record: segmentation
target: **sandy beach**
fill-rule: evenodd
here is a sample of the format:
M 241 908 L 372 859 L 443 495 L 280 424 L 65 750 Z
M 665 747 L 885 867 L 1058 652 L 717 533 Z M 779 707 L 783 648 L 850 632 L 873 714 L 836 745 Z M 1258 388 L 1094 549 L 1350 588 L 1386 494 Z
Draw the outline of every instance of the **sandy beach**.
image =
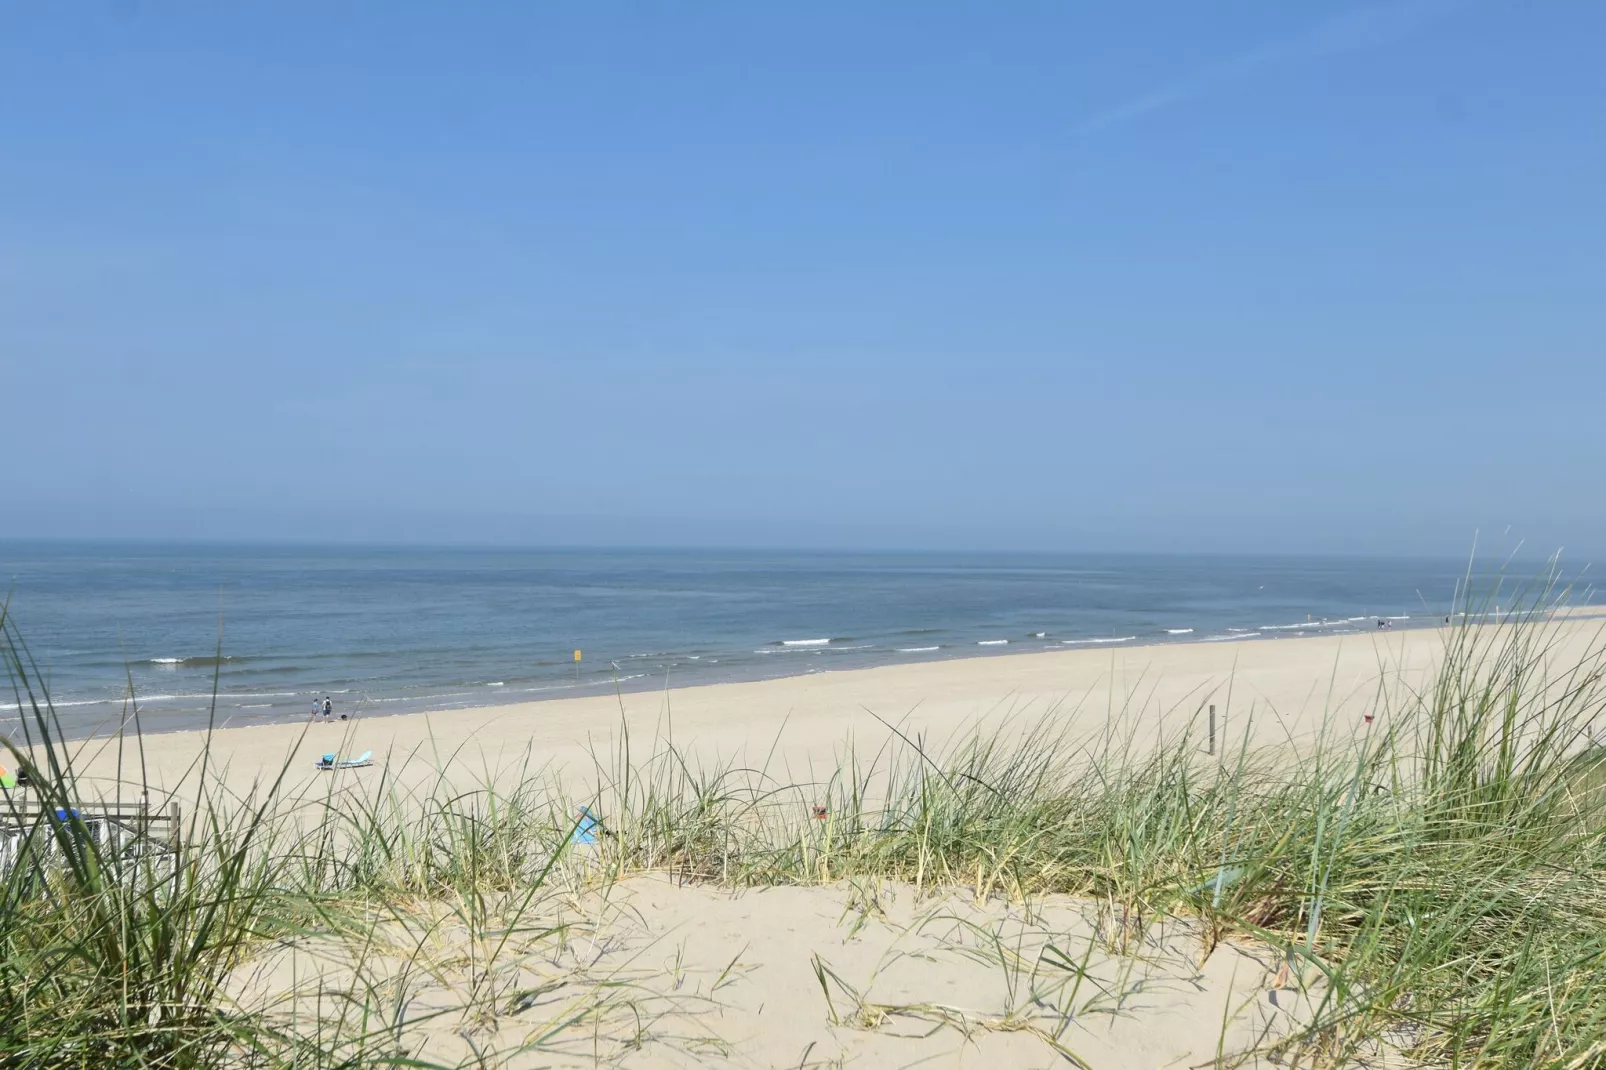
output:
M 875 876 L 734 884 L 657 869 L 609 870 L 578 846 L 545 881 L 465 898 L 454 892 L 344 909 L 313 929 L 263 947 L 232 970 L 227 986 L 242 1005 L 326 1021 L 350 1002 L 399 1006 L 394 1041 L 411 1056 L 458 1066 L 494 1053 L 494 1065 L 675 1067 L 1092 1066 L 1128 1069 L 1208 1065 L 1241 1053 L 1250 1067 L 1313 1021 L 1325 992 L 1320 973 L 1293 969 L 1276 948 L 1243 932 L 1222 940 L 1187 912 L 1131 921 L 1123 905 L 1061 894 L 1001 895 L 979 870 L 964 883 L 920 887 Z M 899 736 L 940 750 L 947 739 L 1045 724 L 1053 735 L 1140 752 L 1189 728 L 1202 742 L 1210 706 L 1216 707 L 1220 751 L 1285 747 L 1296 753 L 1322 732 L 1335 742 L 1379 729 L 1432 681 L 1453 630 L 1425 628 L 1373 634 L 1083 650 L 979 658 L 432 714 L 218 729 L 210 739 L 209 769 L 229 793 L 243 793 L 288 770 L 284 795 L 315 800 L 323 784 L 359 795 L 382 781 L 414 788 L 526 784 L 533 774 L 580 796 L 628 739 L 634 761 L 673 743 L 689 762 L 763 768 L 778 784 L 810 784 Z M 201 733 L 167 733 L 122 746 L 124 784 L 142 759 L 152 785 L 184 796 L 207 740 Z M 1547 626 L 1545 661 L 1570 668 L 1600 640 L 1602 621 L 1582 615 Z M 75 743 L 85 794 L 113 793 L 118 758 L 115 740 Z M 374 766 L 329 774 L 313 767 L 319 755 L 375 752 Z M 1368 1038 L 1375 1065 L 1388 1065 L 1389 1044 Z
M 289 770 L 290 786 L 316 779 L 315 761 L 326 752 L 345 757 L 372 750 L 376 760 L 423 778 L 448 767 L 482 779 L 485 771 L 539 768 L 582 775 L 618 743 L 624 726 L 639 748 L 661 737 L 703 760 L 766 765 L 778 774 L 802 781 L 813 768 L 833 764 L 847 742 L 873 749 L 892 735 L 888 725 L 936 743 L 980 726 L 1050 719 L 1067 737 L 1093 739 L 1102 731 L 1128 732 L 1139 742 L 1179 731 L 1215 704 L 1223 742 L 1250 730 L 1256 746 L 1301 741 L 1322 729 L 1354 730 L 1378 701 L 1398 703 L 1430 681 L 1444 648 L 1446 628 L 1421 628 L 1368 634 L 1057 651 L 811 674 L 758 681 L 647 691 L 444 712 L 216 729 L 209 740 L 204 732 L 167 732 L 145 739 L 144 760 L 153 787 L 175 790 L 209 743 L 211 764 L 241 786 Z M 1578 655 L 1599 636 L 1602 622 L 1592 611 L 1578 611 L 1556 622 L 1549 643 L 1560 661 Z M 116 741 L 100 738 L 77 743 L 77 769 L 87 785 L 108 784 L 117 777 Z M 139 760 L 127 745 L 121 755 L 126 783 Z

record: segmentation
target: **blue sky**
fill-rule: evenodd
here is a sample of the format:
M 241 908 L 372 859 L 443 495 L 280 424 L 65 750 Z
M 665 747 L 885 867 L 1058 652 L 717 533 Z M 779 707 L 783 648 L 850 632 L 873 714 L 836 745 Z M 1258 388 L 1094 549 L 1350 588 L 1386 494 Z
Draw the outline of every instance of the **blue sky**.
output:
M 0 5 L 0 388 L 9 450 L 0 536 L 330 538 L 558 543 L 1460 553 L 1480 531 L 1536 546 L 1605 549 L 1606 217 L 1606 6 L 1588 2 L 969 4 L 165 4 L 123 3 Z

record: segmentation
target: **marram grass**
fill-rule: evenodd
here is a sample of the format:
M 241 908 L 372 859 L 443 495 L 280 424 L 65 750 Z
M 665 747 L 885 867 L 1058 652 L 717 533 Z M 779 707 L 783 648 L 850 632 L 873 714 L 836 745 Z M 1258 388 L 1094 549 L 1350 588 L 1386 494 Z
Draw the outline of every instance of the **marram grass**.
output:
M 279 781 L 234 794 L 203 761 L 193 774 L 178 854 L 103 850 L 77 823 L 14 816 L 14 857 L 0 884 L 0 1064 L 9 1067 L 310 1067 L 424 1066 L 407 1030 L 402 989 L 355 967 L 349 991 L 316 1005 L 239 1002 L 229 982 L 265 951 L 287 940 L 334 937 L 360 948 L 391 920 L 430 914 L 468 935 L 488 1012 L 520 995 L 497 988 L 494 966 L 537 894 L 557 882 L 598 884 L 650 870 L 734 886 L 881 880 L 1023 900 L 1058 892 L 1098 903 L 1110 951 L 1120 952 L 1150 925 L 1179 914 L 1202 919 L 1206 944 L 1237 936 L 1281 948 L 1287 975 L 1317 995 L 1309 1026 L 1276 1042 L 1286 1063 L 1336 1067 L 1379 1054 L 1435 1067 L 1606 1067 L 1606 754 L 1592 744 L 1606 695 L 1599 643 L 1557 665 L 1554 604 L 1537 599 L 1540 609 L 1477 625 L 1475 612 L 1443 630 L 1446 652 L 1434 682 L 1420 692 L 1379 692 L 1370 732 L 1324 731 L 1312 746 L 1251 750 L 1246 730 L 1213 758 L 1202 754 L 1197 724 L 1143 747 L 1117 711 L 1096 741 L 1067 739 L 1052 719 L 932 745 L 889 724 L 875 753 L 846 748 L 835 770 L 802 784 L 762 768 L 699 767 L 664 736 L 597 756 L 586 798 L 536 766 L 458 789 L 460 765 L 424 795 L 404 790 L 392 763 L 362 789 L 293 795 Z M 8 745 L 47 809 L 84 805 L 51 708 L 23 643 L 0 613 L 3 649 L 27 731 Z M 603 821 L 583 861 L 568 849 L 581 805 Z M 144 792 L 134 731 L 122 745 L 131 793 Z M 598 1013 L 616 993 L 598 991 L 553 1030 Z

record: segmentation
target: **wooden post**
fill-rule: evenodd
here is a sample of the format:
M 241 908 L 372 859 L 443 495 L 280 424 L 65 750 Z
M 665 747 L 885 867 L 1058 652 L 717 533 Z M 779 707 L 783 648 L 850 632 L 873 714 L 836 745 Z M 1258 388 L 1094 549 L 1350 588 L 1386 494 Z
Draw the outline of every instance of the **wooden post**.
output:
M 1215 705 L 1209 705 L 1209 712 L 1208 741 L 1208 753 L 1213 756 L 1216 752 L 1216 709 Z
M 175 801 L 169 805 L 169 816 L 172 827 L 170 831 L 170 846 L 177 857 L 181 845 L 181 810 L 179 804 Z

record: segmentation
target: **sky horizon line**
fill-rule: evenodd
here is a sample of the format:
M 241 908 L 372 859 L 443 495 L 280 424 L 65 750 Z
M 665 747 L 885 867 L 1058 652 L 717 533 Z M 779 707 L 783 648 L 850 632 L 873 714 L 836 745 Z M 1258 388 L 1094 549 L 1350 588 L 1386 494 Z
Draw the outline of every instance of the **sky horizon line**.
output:
M 1203 549 L 1129 549 L 1065 547 L 1060 548 L 866 545 L 814 545 L 622 542 L 618 543 L 566 543 L 562 542 L 394 540 L 363 538 L 322 539 L 299 536 L 256 538 L 236 536 L 21 536 L 0 534 L 0 546 L 286 549 L 389 552 L 428 551 L 629 554 L 644 553 L 902 556 L 1095 557 L 1265 559 L 1388 559 L 1438 562 L 1499 560 L 1530 565 L 1567 559 L 1565 548 L 1537 553 L 1521 546 L 1514 551 L 1451 554 L 1430 552 L 1257 550 Z

